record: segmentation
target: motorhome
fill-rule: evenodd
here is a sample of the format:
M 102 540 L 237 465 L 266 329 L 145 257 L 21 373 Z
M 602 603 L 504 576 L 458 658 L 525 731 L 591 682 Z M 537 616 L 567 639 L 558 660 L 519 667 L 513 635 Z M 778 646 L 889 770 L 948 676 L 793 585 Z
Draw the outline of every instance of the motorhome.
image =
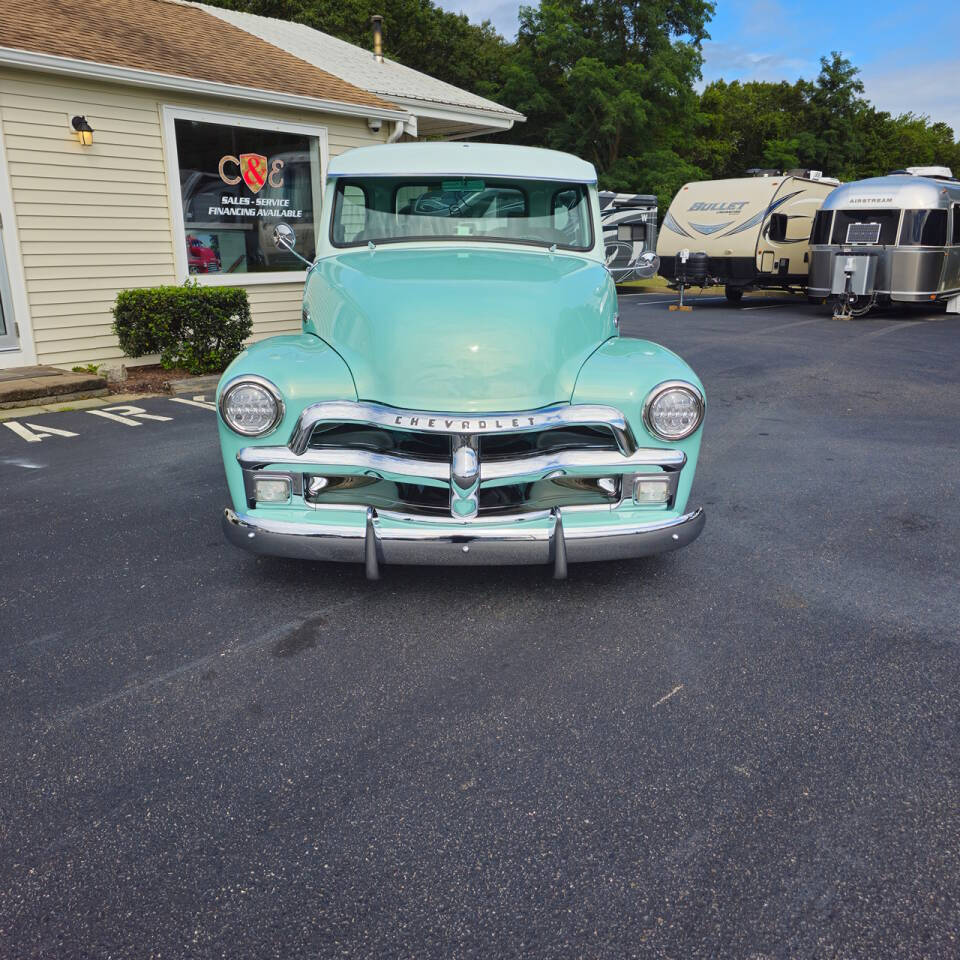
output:
M 688 183 L 681 188 L 664 217 L 658 240 L 659 272 L 674 288 L 686 285 L 724 285 L 727 299 L 738 302 L 746 289 L 787 289 L 799 292 L 807 287 L 809 260 L 809 240 L 814 217 L 839 181 L 823 176 L 820 171 L 798 170 L 784 174 L 771 170 L 757 170 L 749 177 Z M 695 264 L 698 268 L 690 272 L 686 266 Z
M 833 302 L 837 316 L 862 316 L 877 304 L 947 301 L 948 312 L 960 312 L 960 183 L 947 167 L 911 167 L 886 176 L 849 183 L 833 191 L 817 215 L 812 236 L 809 296 Z
M 656 195 L 619 193 L 601 190 L 598 194 L 605 251 L 606 263 L 616 281 L 627 280 L 643 272 L 640 258 L 647 254 L 650 260 L 657 249 L 658 201 Z

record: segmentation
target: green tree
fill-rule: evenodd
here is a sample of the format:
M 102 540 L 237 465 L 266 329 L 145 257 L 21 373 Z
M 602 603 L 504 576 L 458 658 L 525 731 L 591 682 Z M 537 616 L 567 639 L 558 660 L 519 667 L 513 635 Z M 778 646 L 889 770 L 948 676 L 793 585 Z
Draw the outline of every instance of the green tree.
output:
M 520 27 L 513 53 L 506 67 L 499 99 L 527 115 L 527 123 L 517 126 L 503 139 L 571 151 L 595 163 L 603 186 L 661 193 L 676 190 L 688 174 L 697 175 L 698 169 L 680 156 L 693 131 L 699 103 L 693 87 L 702 66 L 701 43 L 714 5 L 706 0 L 657 0 L 625 2 L 610 0 L 543 0 L 538 7 L 520 7 Z

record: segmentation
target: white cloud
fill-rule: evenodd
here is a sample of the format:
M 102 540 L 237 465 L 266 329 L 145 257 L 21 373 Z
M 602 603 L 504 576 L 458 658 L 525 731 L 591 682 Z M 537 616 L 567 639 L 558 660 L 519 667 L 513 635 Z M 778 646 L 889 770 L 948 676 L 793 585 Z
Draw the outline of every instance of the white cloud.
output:
M 473 22 L 478 24 L 488 18 L 500 33 L 510 40 L 515 37 L 518 25 L 518 18 L 519 0 L 508 0 L 499 3 L 494 0 L 437 0 L 439 7 L 454 13 L 463 13 Z
M 879 108 L 895 115 L 908 112 L 928 115 L 933 122 L 943 121 L 954 129 L 955 139 L 960 133 L 960 87 L 945 80 L 956 70 L 956 61 L 928 61 L 922 65 L 904 67 L 892 70 L 885 66 L 864 67 L 860 78 L 864 81 L 866 96 Z
M 758 80 L 767 81 L 787 80 L 792 82 L 801 76 L 815 76 L 819 69 L 819 63 L 776 52 L 752 50 L 738 45 L 708 41 L 703 44 L 704 60 L 703 72 L 705 83 L 720 78 L 730 81 L 737 79 L 744 81 Z

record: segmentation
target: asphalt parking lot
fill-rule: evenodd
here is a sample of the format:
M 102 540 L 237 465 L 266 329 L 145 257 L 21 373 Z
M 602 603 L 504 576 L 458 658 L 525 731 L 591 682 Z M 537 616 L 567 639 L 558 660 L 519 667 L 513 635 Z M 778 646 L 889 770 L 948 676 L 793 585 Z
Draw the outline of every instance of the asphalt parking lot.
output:
M 683 552 L 629 563 L 571 566 L 570 580 L 554 583 L 547 569 L 390 568 L 373 584 L 360 568 L 252 558 L 225 545 L 218 526 L 225 491 L 211 408 L 152 397 L 111 418 L 85 411 L 47 414 L 0 429 L 0 685 L 0 957 L 739 958 L 948 958 L 960 952 L 960 576 L 960 389 L 960 317 L 902 312 L 838 322 L 800 301 L 700 299 L 690 314 L 669 313 L 661 295 L 623 297 L 622 331 L 662 342 L 691 361 L 708 390 L 704 448 L 692 499 L 709 514 L 704 536 Z

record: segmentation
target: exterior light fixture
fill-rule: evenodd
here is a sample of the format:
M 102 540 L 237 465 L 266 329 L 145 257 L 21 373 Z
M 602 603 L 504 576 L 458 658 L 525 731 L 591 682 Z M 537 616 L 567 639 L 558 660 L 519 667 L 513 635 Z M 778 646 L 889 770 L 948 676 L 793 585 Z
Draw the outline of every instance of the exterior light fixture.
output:
M 84 146 L 88 146 L 92 145 L 94 131 L 85 116 L 72 116 L 71 124 L 78 137 L 80 143 Z

